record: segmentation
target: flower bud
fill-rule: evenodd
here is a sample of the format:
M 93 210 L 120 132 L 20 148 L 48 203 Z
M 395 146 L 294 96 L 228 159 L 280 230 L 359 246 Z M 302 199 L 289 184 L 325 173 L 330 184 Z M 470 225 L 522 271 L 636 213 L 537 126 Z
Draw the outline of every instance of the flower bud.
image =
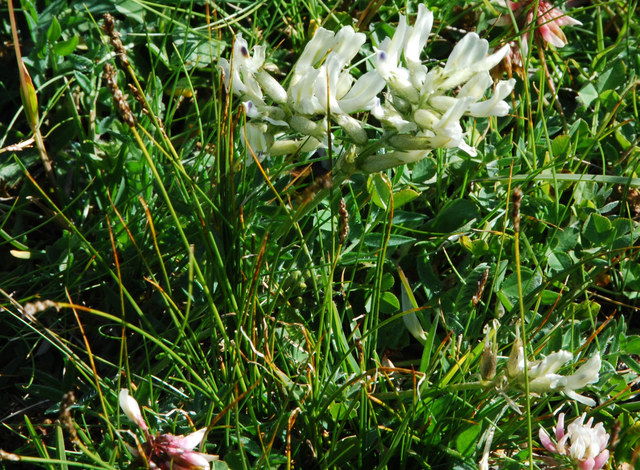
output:
M 523 345 L 522 341 L 520 337 L 519 327 L 516 325 L 516 338 L 514 341 L 507 363 L 507 374 L 510 379 L 513 379 L 524 373 L 524 352 Z
M 121 407 L 123 411 L 129 419 L 136 423 L 139 427 L 147 432 L 148 428 L 142 416 L 139 406 L 137 402 L 134 398 L 129 395 L 129 389 L 121 389 L 119 396 L 119 402 Z
M 485 342 L 480 365 L 480 373 L 483 380 L 490 380 L 494 378 L 496 374 L 497 360 L 497 345 L 490 340 L 490 334 L 488 331 L 485 338 Z
M 350 116 L 345 114 L 335 114 L 331 116 L 335 119 L 335 120 L 352 139 L 356 143 L 362 145 L 368 143 L 368 138 L 366 132 L 362 127 L 361 122 Z
M 256 79 L 264 92 L 275 102 L 279 104 L 283 104 L 287 102 L 288 96 L 286 91 L 278 81 L 267 72 L 263 70 L 259 70 L 256 75 Z

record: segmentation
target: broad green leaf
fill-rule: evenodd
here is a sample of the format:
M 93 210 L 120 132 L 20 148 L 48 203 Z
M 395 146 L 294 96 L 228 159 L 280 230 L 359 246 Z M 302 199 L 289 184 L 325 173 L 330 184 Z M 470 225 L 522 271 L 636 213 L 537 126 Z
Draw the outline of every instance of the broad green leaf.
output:
M 601 245 L 607 242 L 613 233 L 611 221 L 607 218 L 596 213 L 592 213 L 584 224 L 583 231 L 584 237 L 595 245 Z
M 435 161 L 431 157 L 427 157 L 414 164 L 411 174 L 412 181 L 418 183 L 422 183 L 426 182 L 435 176 L 437 170 Z
M 380 309 L 382 313 L 390 314 L 398 312 L 400 308 L 400 303 L 397 297 L 392 293 L 388 291 L 382 293 L 380 300 Z
M 76 48 L 79 42 L 79 37 L 75 35 L 70 38 L 64 41 L 58 42 L 53 45 L 53 49 L 54 53 L 60 56 L 65 56 L 71 54 Z
M 528 295 L 541 285 L 542 281 L 541 275 L 537 272 L 523 266 L 521 269 L 523 297 Z M 506 278 L 502 287 L 502 292 L 513 302 L 518 299 L 519 294 L 517 276 L 515 272 Z
M 479 437 L 482 431 L 482 425 L 479 423 L 471 426 L 460 433 L 456 438 L 456 448 L 463 456 L 467 456 L 471 455 L 480 442 Z
M 622 348 L 625 353 L 630 354 L 636 355 L 640 355 L 640 336 L 636 335 L 626 337 L 626 342 L 622 344 Z
M 394 204 L 394 208 L 397 208 L 419 197 L 420 193 L 412 189 L 408 188 L 407 189 L 403 189 L 393 193 L 394 199 L 393 198 Z
M 430 224 L 430 229 L 436 232 L 447 233 L 453 232 L 473 219 L 477 219 L 480 215 L 479 211 L 475 204 L 468 200 L 464 199 L 457 199 L 447 203 Z
M 575 262 L 567 252 L 561 251 L 554 251 L 549 254 L 548 260 L 549 268 L 553 271 L 557 272 L 561 272 L 574 266 Z
M 52 21 L 48 29 L 47 34 L 47 39 L 50 43 L 54 43 L 60 38 L 61 34 L 61 28 L 57 18 L 53 15 Z
M 600 100 L 604 107 L 606 111 L 611 111 L 620 103 L 621 99 L 620 95 L 614 90 L 605 90 L 600 96 Z
M 394 286 L 396 282 L 396 278 L 390 273 L 384 273 L 382 276 L 382 280 L 380 283 L 380 289 L 385 290 L 389 290 Z
M 568 150 L 570 146 L 570 137 L 567 135 L 560 135 L 553 139 L 551 147 L 553 156 L 565 154 Z
M 136 21 L 141 24 L 145 22 L 143 17 L 144 11 L 144 6 L 140 3 L 133 0 L 125 0 L 121 1 L 115 2 L 115 10 L 124 15 L 128 18 Z
M 588 107 L 592 102 L 598 98 L 598 93 L 593 83 L 589 83 L 579 91 L 578 95 L 585 107 Z
M 626 66 L 622 60 L 616 60 L 610 68 L 601 73 L 596 83 L 598 91 L 601 93 L 607 90 L 614 90 L 624 85 L 626 78 Z

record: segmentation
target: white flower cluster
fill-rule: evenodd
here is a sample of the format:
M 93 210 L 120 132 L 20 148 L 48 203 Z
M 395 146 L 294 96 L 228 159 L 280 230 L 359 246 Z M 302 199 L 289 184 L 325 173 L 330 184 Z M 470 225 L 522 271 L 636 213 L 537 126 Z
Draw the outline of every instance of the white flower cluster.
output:
M 573 354 L 569 351 L 562 350 L 551 353 L 540 361 L 527 361 L 527 375 L 529 382 L 529 390 L 533 393 L 541 393 L 553 391 L 558 391 L 579 402 L 592 407 L 597 404 L 594 400 L 578 393 L 576 391 L 590 384 L 596 383 L 599 379 L 599 374 L 601 366 L 601 359 L 599 353 L 593 356 L 577 369 L 575 373 L 566 376 L 556 373 L 559 369 L 573 358 Z M 509 379 L 517 384 L 523 385 L 525 376 L 523 343 L 518 332 L 507 363 L 507 375 Z
M 552 441 L 549 435 L 543 428 L 539 428 L 539 438 L 544 447 L 552 453 L 570 457 L 581 470 L 598 470 L 604 467 L 609 459 L 610 453 L 607 448 L 610 436 L 606 431 L 602 423 L 598 423 L 593 427 L 593 417 L 588 420 L 585 425 L 584 421 L 586 414 L 582 415 L 570 424 L 566 432 L 564 428 L 564 413 L 560 413 L 555 430 L 556 444 Z
M 255 46 L 251 55 L 246 41 L 239 34 L 235 42 L 232 63 L 220 58 L 226 87 L 241 97 L 249 120 L 244 130 L 245 141 L 257 155 L 275 155 L 327 146 L 328 119 L 342 128 L 352 143 L 364 147 L 369 141 L 365 123 L 352 115 L 369 110 L 390 136 L 385 155 L 367 155 L 358 165 L 359 171 L 372 172 L 423 159 L 432 149 L 457 147 L 474 156 L 475 150 L 465 142 L 460 119 L 465 115 L 478 117 L 505 116 L 509 108 L 504 99 L 513 89 L 515 80 L 499 81 L 490 99 L 483 100 L 486 91 L 493 83 L 488 71 L 503 59 L 510 49 L 508 45 L 489 55 L 489 43 L 474 33 L 469 33 L 455 46 L 445 66 L 437 66 L 430 70 L 421 62 L 420 55 L 425 46 L 433 25 L 433 14 L 420 4 L 414 26 L 408 26 L 406 17 L 401 15 L 393 38 L 385 38 L 375 49 L 374 67 L 356 79 L 352 74 L 351 63 L 366 41 L 366 36 L 347 25 L 335 33 L 319 27 L 296 63 L 286 89 L 265 70 L 265 46 Z M 276 139 L 280 134 L 301 134 L 299 139 Z M 385 88 L 384 101 L 379 96 Z

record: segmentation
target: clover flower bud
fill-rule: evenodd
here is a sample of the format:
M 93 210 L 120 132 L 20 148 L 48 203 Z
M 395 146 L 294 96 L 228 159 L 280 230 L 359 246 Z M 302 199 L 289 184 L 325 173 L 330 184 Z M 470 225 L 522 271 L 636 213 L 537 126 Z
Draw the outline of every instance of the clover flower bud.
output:
M 290 118 L 289 123 L 292 129 L 301 134 L 307 136 L 312 136 L 321 141 L 327 138 L 327 122 L 326 117 L 319 121 L 315 121 L 299 115 L 295 115 Z

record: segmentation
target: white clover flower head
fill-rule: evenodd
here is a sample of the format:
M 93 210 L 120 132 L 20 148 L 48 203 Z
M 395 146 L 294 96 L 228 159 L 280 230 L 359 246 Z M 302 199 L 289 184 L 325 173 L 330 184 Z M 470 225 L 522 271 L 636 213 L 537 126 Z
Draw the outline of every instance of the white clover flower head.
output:
M 609 436 L 606 432 L 602 423 L 598 423 L 593 427 L 593 417 L 584 425 L 585 413 L 570 424 L 566 433 L 564 427 L 564 412 L 558 416 L 558 422 L 554 430 L 556 443 L 554 443 L 547 432 L 541 427 L 539 431 L 539 440 L 548 451 L 558 455 L 567 456 L 573 460 L 581 470 L 599 470 L 607 463 L 610 454 L 607 448 Z

